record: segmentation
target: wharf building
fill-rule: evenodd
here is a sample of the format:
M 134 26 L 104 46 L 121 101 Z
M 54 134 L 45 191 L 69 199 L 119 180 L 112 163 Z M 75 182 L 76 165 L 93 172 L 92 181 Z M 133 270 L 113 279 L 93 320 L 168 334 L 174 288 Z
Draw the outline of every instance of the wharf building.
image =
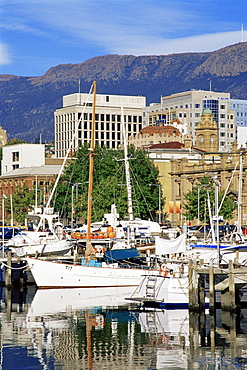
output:
M 122 133 L 122 115 L 126 124 L 126 132 L 127 136 L 138 133 L 143 128 L 143 118 L 142 111 L 146 104 L 146 98 L 143 96 L 130 96 L 112 95 L 96 94 L 96 101 L 95 124 L 95 142 L 101 146 L 105 146 L 109 148 L 116 149 L 123 144 Z M 54 113 L 55 135 L 55 156 L 58 158 L 63 158 L 69 149 L 72 141 L 71 154 L 84 144 L 90 142 L 91 134 L 93 94 L 76 93 L 63 96 L 63 107 L 58 109 Z
M 31 190 L 37 189 L 39 194 L 39 200 L 41 203 L 46 202 L 51 191 L 57 175 L 60 171 L 63 160 L 54 158 L 45 158 L 45 144 L 38 144 L 20 143 L 22 144 L 11 145 L 7 145 L 2 148 L 3 152 L 3 156 L 1 166 L 2 175 L 0 177 L 0 196 L 8 196 L 13 193 L 16 188 L 19 188 L 25 185 Z
M 144 109 L 144 115 L 143 126 L 152 125 L 173 125 L 178 128 L 183 135 L 192 135 L 194 143 L 196 139 L 196 128 L 200 119 L 203 110 L 207 108 L 211 110 L 218 129 L 219 151 L 226 151 L 230 149 L 232 143 L 236 141 L 236 112 L 230 108 L 230 94 L 226 93 L 200 90 L 192 90 L 185 92 L 179 93 L 168 96 L 162 97 L 160 103 L 156 104 L 152 104 Z

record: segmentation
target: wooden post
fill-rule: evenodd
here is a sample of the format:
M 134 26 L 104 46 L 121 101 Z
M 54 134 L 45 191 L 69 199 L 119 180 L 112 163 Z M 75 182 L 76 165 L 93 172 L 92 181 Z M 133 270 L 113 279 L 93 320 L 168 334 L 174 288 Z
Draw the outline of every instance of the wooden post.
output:
M 199 276 L 199 306 L 200 312 L 205 310 L 205 278 L 204 274 Z
M 215 309 L 215 302 L 214 285 L 214 272 L 213 261 L 210 261 L 209 270 L 209 303 L 209 307 L 210 313 L 213 313 Z
M 235 311 L 236 307 L 235 298 L 235 291 L 234 274 L 234 270 L 233 261 L 231 260 L 229 260 L 229 300 L 230 298 L 229 307 L 230 311 Z
M 193 310 L 194 311 L 199 311 L 199 306 L 198 287 L 198 276 L 197 272 L 195 268 L 196 266 L 196 262 L 194 261 L 188 261 L 192 263 L 189 266 L 189 309 Z
M 212 313 L 210 316 L 210 345 L 212 358 L 216 357 L 215 356 L 215 317 Z
M 7 322 L 11 322 L 11 317 L 12 301 L 12 291 L 11 289 L 7 287 L 6 290 L 6 306 L 7 318 Z
M 5 282 L 5 286 L 8 288 L 12 287 L 12 282 L 11 278 L 12 280 L 11 274 L 12 276 L 11 271 L 12 273 L 11 268 L 11 252 L 9 251 L 7 255 L 7 266 L 10 266 L 6 268 Z
M 192 261 L 193 260 L 189 259 L 188 264 L 188 286 L 189 302 L 189 310 L 193 309 L 192 308 L 192 303 L 193 299 L 192 297 L 193 293 L 192 276 Z

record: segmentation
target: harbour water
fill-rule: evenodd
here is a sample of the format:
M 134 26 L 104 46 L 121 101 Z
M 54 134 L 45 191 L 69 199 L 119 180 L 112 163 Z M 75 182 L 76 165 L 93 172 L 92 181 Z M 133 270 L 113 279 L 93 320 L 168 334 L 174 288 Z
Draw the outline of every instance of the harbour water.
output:
M 125 300 L 132 293 L 133 288 L 72 289 L 46 290 L 37 290 L 33 285 L 23 290 L 8 290 L 1 287 L 0 304 L 1 344 L 1 369 L 7 370 L 32 369 L 58 369 L 80 370 L 82 369 L 133 370 L 194 369 L 247 369 L 247 308 L 240 308 L 236 314 L 231 314 L 217 309 L 214 316 L 206 312 L 202 314 L 189 314 L 188 310 L 172 310 L 144 309 L 138 304 Z

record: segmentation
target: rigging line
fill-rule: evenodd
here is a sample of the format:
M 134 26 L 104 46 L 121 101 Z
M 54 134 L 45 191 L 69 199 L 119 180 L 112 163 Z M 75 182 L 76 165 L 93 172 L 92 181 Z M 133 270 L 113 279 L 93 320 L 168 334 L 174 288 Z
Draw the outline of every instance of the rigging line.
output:
M 150 210 L 147 202 L 143 192 L 140 186 L 134 173 L 132 169 L 130 168 L 131 173 L 141 193 L 143 197 L 143 199 L 147 207 L 148 211 L 149 214 L 152 221 L 154 221 L 154 218 Z
M 89 96 L 92 94 L 93 88 L 93 84 L 92 84 L 86 101 L 82 111 L 81 117 L 78 121 L 73 134 L 70 144 L 68 148 L 58 175 L 57 177 L 51 193 L 41 218 L 40 219 L 37 229 L 38 231 L 41 226 L 45 215 L 46 214 L 49 207 L 54 194 L 58 183 L 62 174 L 64 167 L 71 151 L 74 140 L 76 136 L 77 132 L 79 126 L 82 121 L 82 117 L 84 116 L 84 112 L 87 106 L 89 100 Z
M 220 204 L 218 211 L 219 212 L 222 206 L 228 190 L 231 183 L 234 175 L 235 175 L 236 169 L 239 163 L 239 161 L 237 162 L 231 177 L 226 189 L 226 190 Z

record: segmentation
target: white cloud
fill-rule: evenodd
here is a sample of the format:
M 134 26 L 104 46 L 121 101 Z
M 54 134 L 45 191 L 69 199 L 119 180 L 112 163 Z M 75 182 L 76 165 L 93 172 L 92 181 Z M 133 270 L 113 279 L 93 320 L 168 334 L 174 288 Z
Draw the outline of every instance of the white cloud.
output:
M 11 63 L 12 61 L 8 48 L 8 46 L 2 43 L 0 43 L 0 65 L 7 65 Z
M 131 46 L 129 40 L 127 40 L 125 46 L 124 43 L 118 46 L 115 43 L 115 52 L 119 54 L 123 54 L 146 55 L 165 55 L 174 53 L 197 52 L 205 52 L 214 51 L 224 47 L 230 45 L 241 42 L 242 40 L 242 35 L 239 30 L 234 32 L 226 32 L 207 34 L 194 36 L 175 39 L 163 40 L 165 39 L 146 40 L 146 43 L 138 43 L 135 37 L 132 41 L 132 45 Z M 247 41 L 247 30 L 244 33 L 244 40 Z

